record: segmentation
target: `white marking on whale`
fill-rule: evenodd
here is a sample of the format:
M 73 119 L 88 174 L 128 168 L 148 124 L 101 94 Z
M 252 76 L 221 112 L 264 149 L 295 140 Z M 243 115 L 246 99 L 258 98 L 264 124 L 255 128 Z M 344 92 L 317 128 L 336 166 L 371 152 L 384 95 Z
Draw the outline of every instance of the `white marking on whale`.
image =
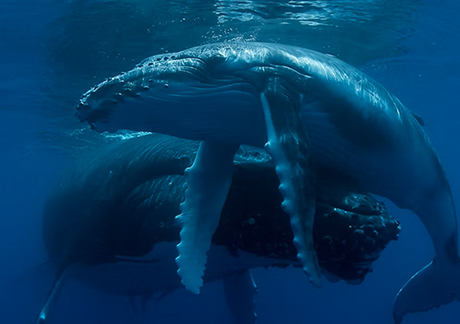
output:
M 293 174 L 306 174 L 306 179 L 312 178 L 311 167 L 315 166 L 351 181 L 359 188 L 389 198 L 400 207 L 414 211 L 424 224 L 432 239 L 436 253 L 433 262 L 412 277 L 399 293 L 395 301 L 394 318 L 398 324 L 406 313 L 430 309 L 459 298 L 460 290 L 457 221 L 450 188 L 436 152 L 414 115 L 394 96 L 376 82 L 358 70 L 335 58 L 305 49 L 275 44 L 253 43 L 224 43 L 197 47 L 177 53 L 154 56 L 145 60 L 132 70 L 105 81 L 85 93 L 77 107 L 79 120 L 86 121 L 97 131 L 115 131 L 119 129 L 160 132 L 181 137 L 201 140 L 204 146 L 220 144 L 229 147 L 225 152 L 229 155 L 235 144 L 247 144 L 261 147 L 268 139 L 270 153 L 281 172 L 281 189 L 291 219 L 301 218 L 301 222 L 292 222 L 293 230 L 304 269 L 312 281 L 318 284 L 319 275 L 316 270 L 315 257 L 308 246 L 310 219 L 304 199 L 311 188 L 299 188 L 297 183 L 288 181 L 296 178 Z M 189 212 L 198 218 L 209 202 L 206 197 L 193 193 L 195 210 L 183 210 L 183 214 Z M 191 291 L 199 292 L 201 274 L 192 269 L 190 282 L 185 283 Z M 206 188 L 207 178 L 195 177 L 195 184 Z M 207 252 L 202 250 L 185 258 L 189 261 Z M 222 197 L 226 181 L 224 176 L 220 181 L 222 192 L 217 196 Z M 202 161 L 207 161 L 212 155 L 205 149 Z M 218 218 L 219 208 L 217 202 L 212 213 Z M 289 169 L 283 169 L 283 158 L 289 162 Z M 296 215 L 296 210 L 303 210 L 301 215 Z M 295 172 L 296 164 L 302 172 Z M 193 224 L 200 224 L 202 219 L 196 220 Z M 184 270 L 192 266 L 184 263 Z M 311 155 L 314 163 L 308 162 Z M 299 205 L 290 206 L 292 201 Z

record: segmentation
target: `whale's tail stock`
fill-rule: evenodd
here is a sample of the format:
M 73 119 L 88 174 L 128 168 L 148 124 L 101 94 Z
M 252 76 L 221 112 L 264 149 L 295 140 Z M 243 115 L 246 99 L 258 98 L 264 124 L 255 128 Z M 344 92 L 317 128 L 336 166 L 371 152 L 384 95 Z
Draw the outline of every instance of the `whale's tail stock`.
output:
M 394 320 L 396 324 L 401 323 L 403 316 L 409 313 L 428 311 L 428 310 L 442 306 L 451 302 L 455 299 L 460 300 L 460 261 L 457 257 L 457 263 L 442 264 L 436 257 L 432 262 L 415 274 L 399 291 L 394 302 L 393 313 Z
M 396 324 L 400 323 L 405 315 L 409 313 L 421 312 L 436 308 L 454 301 L 455 299 L 460 300 L 460 259 L 458 251 L 458 241 L 457 218 L 449 185 L 447 183 L 436 192 L 431 192 L 430 199 L 425 200 L 426 204 L 422 204 L 416 213 L 421 219 L 429 233 L 432 239 L 436 253 L 434 260 L 412 276 L 400 290 L 395 299 L 393 309 L 393 316 Z

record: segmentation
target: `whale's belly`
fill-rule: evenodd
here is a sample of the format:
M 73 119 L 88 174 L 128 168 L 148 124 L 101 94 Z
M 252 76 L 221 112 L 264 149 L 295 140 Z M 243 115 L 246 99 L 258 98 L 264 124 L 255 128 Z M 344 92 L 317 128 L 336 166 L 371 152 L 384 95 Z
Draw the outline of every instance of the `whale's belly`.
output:
M 180 279 L 176 274 L 177 268 L 175 261 L 177 254 L 176 246 L 178 242 L 161 242 L 155 246 L 151 253 L 141 258 L 126 258 L 122 261 L 91 266 L 74 265 L 71 273 L 72 279 L 92 288 L 101 291 L 112 294 L 128 295 L 163 294 L 182 287 Z M 240 250 L 237 255 L 232 253 L 224 246 L 212 245 L 204 281 L 212 281 L 222 279 L 230 275 L 254 268 L 280 265 L 281 260 L 260 257 Z
M 437 157 L 431 146 L 416 128 L 412 129 L 402 129 L 401 125 L 396 122 L 387 124 L 391 126 L 383 130 L 370 128 L 357 121 L 347 126 L 348 130 L 344 133 L 344 127 L 340 123 L 340 119 L 326 112 L 318 105 L 313 104 L 302 109 L 302 118 L 308 134 L 311 149 L 317 165 L 326 174 L 333 178 L 342 177 L 348 183 L 352 183 L 359 188 L 375 194 L 387 197 L 397 203 L 401 200 L 410 200 L 409 193 L 418 191 L 419 186 L 425 187 L 431 182 L 436 181 L 438 164 Z

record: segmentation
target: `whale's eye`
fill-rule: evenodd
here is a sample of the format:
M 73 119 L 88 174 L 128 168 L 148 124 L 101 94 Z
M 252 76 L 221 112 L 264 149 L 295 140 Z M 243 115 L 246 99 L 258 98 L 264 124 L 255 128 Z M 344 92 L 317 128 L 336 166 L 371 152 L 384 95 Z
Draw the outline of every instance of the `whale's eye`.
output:
M 210 58 L 206 61 L 206 65 L 210 68 L 214 68 L 222 65 L 226 62 L 226 58 L 224 56 L 220 55 L 216 55 Z

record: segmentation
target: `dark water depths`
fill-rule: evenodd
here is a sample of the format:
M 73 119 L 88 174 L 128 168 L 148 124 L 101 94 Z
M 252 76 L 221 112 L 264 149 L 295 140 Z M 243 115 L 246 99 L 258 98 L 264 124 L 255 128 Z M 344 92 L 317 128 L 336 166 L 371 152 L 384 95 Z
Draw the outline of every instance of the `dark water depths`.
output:
M 49 284 L 49 275 L 42 269 L 29 270 L 47 258 L 41 242 L 40 219 L 43 202 L 67 162 L 101 139 L 73 117 L 74 105 L 84 91 L 104 78 L 130 68 L 145 57 L 158 53 L 178 51 L 192 46 L 221 41 L 268 41 L 301 46 L 332 54 L 362 69 L 382 83 L 425 120 L 427 132 L 438 150 L 451 183 L 456 204 L 460 206 L 460 173 L 457 168 L 460 157 L 460 118 L 458 99 L 460 84 L 460 24 L 457 17 L 460 7 L 455 0 L 436 1 L 338 1 L 143 1 L 139 0 L 101 1 L 4 1 L 0 2 L 0 146 L 2 157 L 0 164 L 0 312 L 4 323 L 32 323 Z M 291 269 L 254 271 L 259 287 L 257 306 L 260 323 L 391 323 L 392 301 L 397 291 L 412 274 L 431 260 L 433 254 L 430 240 L 414 215 L 392 208 L 393 214 L 402 221 L 403 229 L 400 239 L 389 246 L 375 266 L 375 270 L 361 285 L 327 284 L 320 291 L 311 287 L 302 272 Z M 198 298 L 181 290 L 148 305 L 144 316 L 136 316 L 128 299 L 93 291 L 74 283 L 65 288 L 55 323 L 230 323 L 219 283 L 209 285 Z M 410 315 L 403 323 L 455 323 L 460 317 L 460 304 L 456 302 L 425 314 Z

